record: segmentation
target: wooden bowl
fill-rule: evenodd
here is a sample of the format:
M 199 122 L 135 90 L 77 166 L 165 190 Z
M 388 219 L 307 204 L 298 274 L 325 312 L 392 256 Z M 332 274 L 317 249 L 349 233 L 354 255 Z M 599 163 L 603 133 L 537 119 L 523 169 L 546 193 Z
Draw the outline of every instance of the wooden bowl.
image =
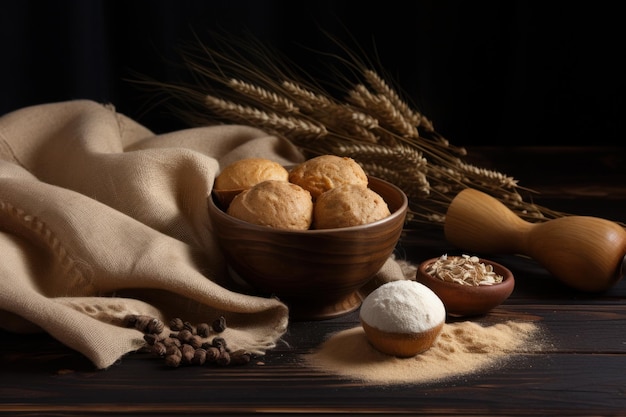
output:
M 232 189 L 230 190 L 213 190 L 213 196 L 217 198 L 218 202 L 221 207 L 228 207 L 234 198 L 246 189 Z
M 420 263 L 416 275 L 416 281 L 428 286 L 442 301 L 449 315 L 462 316 L 471 316 L 484 314 L 501 304 L 510 296 L 514 288 L 515 282 L 512 272 L 505 267 L 495 262 L 480 258 L 480 262 L 493 267 L 494 272 L 503 277 L 503 282 L 491 285 L 464 285 L 452 282 L 444 281 L 437 277 L 433 276 L 427 272 L 431 264 L 435 262 L 440 258 L 433 258 Z
M 278 229 L 252 224 L 228 215 L 220 205 L 218 197 L 212 195 L 208 200 L 208 208 L 214 232 L 234 279 L 240 279 L 253 288 L 258 295 L 275 296 L 290 307 L 290 317 L 295 320 L 307 320 L 326 319 L 342 315 L 357 309 L 362 301 L 357 291 L 377 273 L 394 250 L 403 229 L 409 201 L 402 190 L 394 185 L 378 178 L 369 177 L 369 187 L 383 197 L 390 209 L 391 215 L 374 223 L 344 228 L 297 231 Z

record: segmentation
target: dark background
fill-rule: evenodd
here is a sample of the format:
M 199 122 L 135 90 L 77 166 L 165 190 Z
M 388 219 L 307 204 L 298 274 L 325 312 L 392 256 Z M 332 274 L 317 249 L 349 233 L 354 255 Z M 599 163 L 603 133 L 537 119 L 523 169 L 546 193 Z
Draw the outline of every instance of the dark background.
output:
M 169 61 L 177 61 L 180 43 L 193 39 L 193 31 L 209 46 L 212 32 L 216 30 L 236 36 L 248 32 L 312 72 L 320 67 L 320 55 L 311 53 L 307 48 L 325 51 L 335 46 L 321 29 L 347 40 L 348 32 L 369 56 L 376 59 L 451 143 L 459 145 L 598 145 L 623 143 L 626 82 L 625 45 L 626 27 L 619 2 L 472 1 L 288 1 L 98 0 L 14 1 L 0 0 L 0 114 L 38 103 L 85 98 L 112 103 L 123 112 L 158 133 L 187 127 L 159 107 L 146 110 L 151 98 L 127 80 L 136 72 L 167 82 L 180 78 L 180 70 Z

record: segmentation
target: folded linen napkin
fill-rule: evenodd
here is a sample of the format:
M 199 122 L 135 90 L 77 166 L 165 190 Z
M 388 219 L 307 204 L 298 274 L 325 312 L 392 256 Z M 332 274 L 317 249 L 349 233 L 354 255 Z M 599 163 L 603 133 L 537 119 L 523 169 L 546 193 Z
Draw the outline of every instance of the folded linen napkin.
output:
M 220 168 L 238 159 L 252 156 L 269 158 L 285 164 L 303 162 L 303 155 L 289 142 L 251 127 L 232 125 L 195 128 L 157 135 L 129 118 L 116 112 L 112 106 L 84 100 L 77 100 L 26 107 L 0 117 L 0 327 L 13 332 L 45 331 L 69 347 L 85 355 L 99 369 L 105 369 L 125 355 L 145 345 L 141 331 L 124 326 L 123 319 L 129 314 L 147 314 L 165 321 L 177 316 L 198 323 L 224 315 L 228 325 L 224 336 L 231 348 L 262 354 L 274 347 L 288 327 L 288 308 L 278 300 L 241 293 L 229 286 L 223 258 L 212 235 L 206 201 Z M 401 268 L 391 258 L 375 279 L 384 281 L 402 278 Z

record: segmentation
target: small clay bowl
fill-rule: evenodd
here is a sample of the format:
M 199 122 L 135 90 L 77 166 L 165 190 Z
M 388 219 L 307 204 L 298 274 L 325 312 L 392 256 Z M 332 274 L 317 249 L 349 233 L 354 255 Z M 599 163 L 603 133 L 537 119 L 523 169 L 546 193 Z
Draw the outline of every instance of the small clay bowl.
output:
M 214 194 L 208 198 L 208 209 L 214 234 L 228 264 L 231 276 L 235 282 L 244 282 L 259 295 L 276 296 L 289 307 L 291 320 L 313 320 L 333 318 L 355 310 L 359 307 L 362 300 L 357 291 L 378 272 L 394 250 L 403 230 L 409 201 L 401 188 L 381 179 L 369 177 L 369 187 L 384 199 L 392 213 L 388 217 L 369 224 L 332 229 L 305 230 L 301 231 L 285 230 L 252 224 L 227 214 L 218 197 Z
M 513 291 L 515 283 L 514 277 L 511 271 L 502 265 L 492 261 L 480 258 L 480 262 L 493 267 L 494 272 L 502 276 L 502 282 L 491 285 L 466 285 L 445 281 L 426 272 L 432 263 L 436 262 L 439 258 L 433 258 L 420 263 L 416 275 L 416 280 L 430 288 L 442 301 L 446 309 L 447 314 L 454 316 L 473 316 L 485 314 L 505 301 Z
M 369 325 L 362 321 L 361 324 L 370 343 L 379 351 L 396 357 L 405 358 L 411 357 L 430 349 L 443 329 L 444 322 L 441 323 L 434 327 L 423 332 L 410 334 L 408 333 L 397 333 L 384 331 Z

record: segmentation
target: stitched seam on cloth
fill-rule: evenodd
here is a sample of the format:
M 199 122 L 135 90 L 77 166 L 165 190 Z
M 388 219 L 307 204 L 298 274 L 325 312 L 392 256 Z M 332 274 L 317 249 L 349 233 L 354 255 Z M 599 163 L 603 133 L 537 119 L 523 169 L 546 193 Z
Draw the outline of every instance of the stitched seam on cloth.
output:
M 45 223 L 35 216 L 27 213 L 25 210 L 17 208 L 9 202 L 0 201 L 0 212 L 3 212 L 15 220 L 22 226 L 40 238 L 51 251 L 61 266 L 65 275 L 75 278 L 77 283 L 79 283 L 81 288 L 89 288 L 89 293 L 95 293 L 95 288 L 91 280 L 86 277 L 78 266 L 83 264 L 72 257 L 67 249 L 57 237 L 51 229 Z
M 0 159 L 2 159 L 5 155 L 9 157 L 14 162 L 22 167 L 24 167 L 22 163 L 20 162 L 12 148 L 9 144 L 4 135 L 0 132 Z

